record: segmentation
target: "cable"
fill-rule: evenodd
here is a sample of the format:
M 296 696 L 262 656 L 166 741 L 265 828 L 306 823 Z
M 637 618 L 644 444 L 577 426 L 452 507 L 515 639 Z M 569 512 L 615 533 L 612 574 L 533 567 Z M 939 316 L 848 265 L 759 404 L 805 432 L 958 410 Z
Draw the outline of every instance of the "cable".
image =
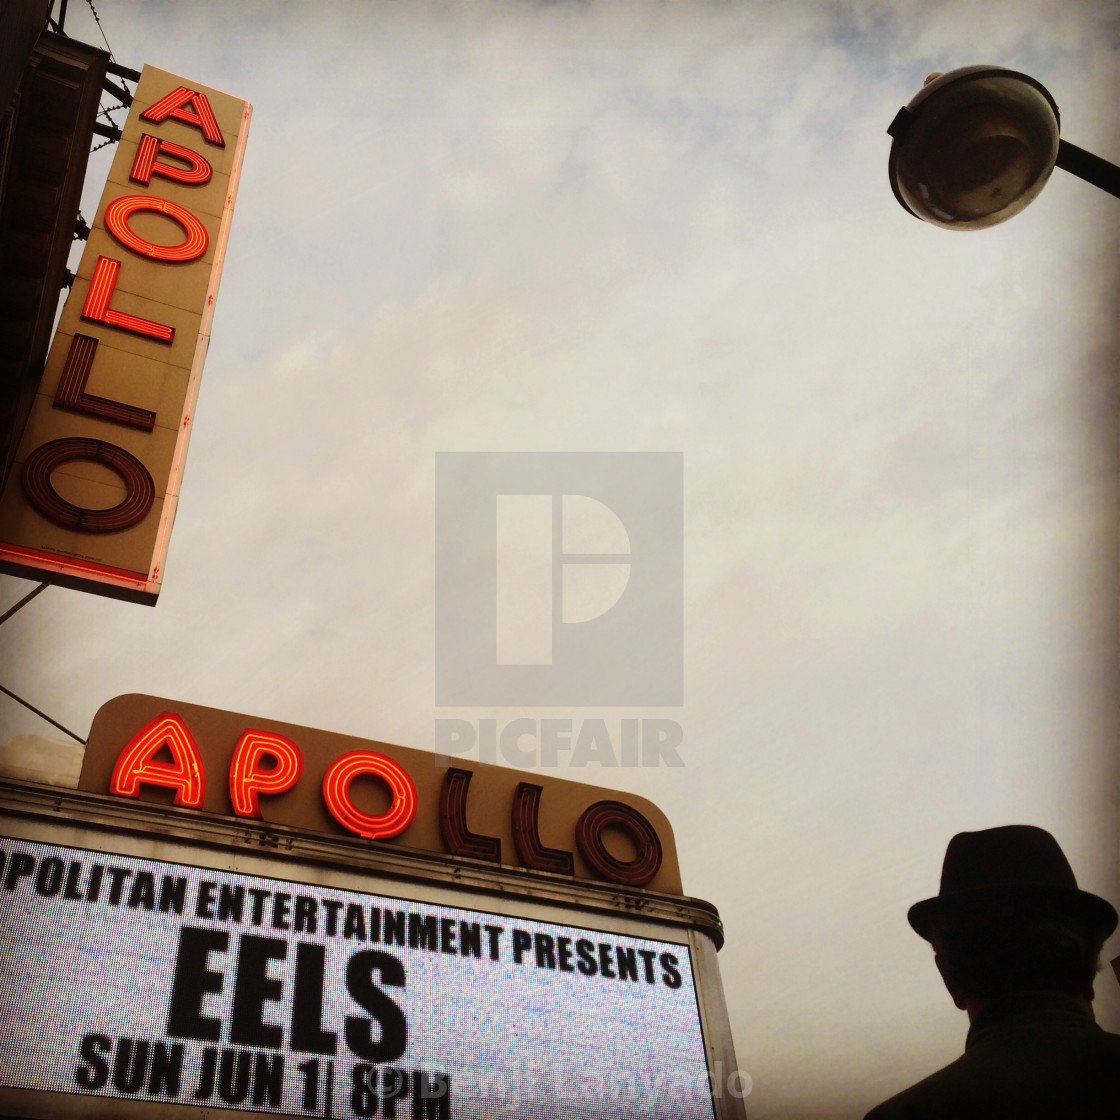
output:
M 2 685 L 0 685 L 0 691 L 16 701 L 50 724 L 84 745 L 85 741 L 73 732 L 44 713 Z M 46 582 L 41 583 L 0 617 L 0 624 L 6 621 L 48 587 L 50 583 Z
M 2 685 L 0 685 L 0 691 L 16 701 L 56 728 L 62 731 L 80 744 L 85 745 L 86 741 L 79 736 L 38 709 Z
M 92 0 L 86 0 L 87 4 L 91 11 L 96 22 L 111 59 L 115 61 L 112 50 L 93 4 Z
M 49 582 L 44 581 L 36 587 L 16 604 L 5 612 L 0 618 L 0 624 L 6 621 L 23 607 L 31 601 L 49 586 Z

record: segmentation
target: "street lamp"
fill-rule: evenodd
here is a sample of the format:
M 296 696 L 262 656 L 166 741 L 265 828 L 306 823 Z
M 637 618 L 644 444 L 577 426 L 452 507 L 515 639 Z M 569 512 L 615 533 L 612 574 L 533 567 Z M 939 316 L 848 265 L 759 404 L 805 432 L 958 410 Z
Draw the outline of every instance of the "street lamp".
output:
M 948 229 L 967 230 L 984 228 L 1001 222 L 1019 212 L 1041 191 L 1055 165 L 1120 198 L 1120 168 L 1059 138 L 1060 115 L 1053 97 L 1037 80 L 1007 68 L 979 65 L 930 76 L 920 92 L 895 117 L 887 131 L 893 138 L 889 161 L 890 184 L 899 203 L 914 216 Z

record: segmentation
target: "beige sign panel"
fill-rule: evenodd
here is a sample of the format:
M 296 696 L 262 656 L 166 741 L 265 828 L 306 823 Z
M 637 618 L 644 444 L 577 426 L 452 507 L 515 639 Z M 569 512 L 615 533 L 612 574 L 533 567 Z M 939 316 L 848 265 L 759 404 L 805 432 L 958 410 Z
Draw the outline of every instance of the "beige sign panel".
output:
M 250 117 L 249 103 L 150 66 L 144 68 L 91 232 L 46 363 L 43 379 L 0 503 L 0 571 L 154 605 L 161 584 Z
M 477 861 L 479 866 L 512 867 L 553 878 L 593 880 L 627 890 L 683 893 L 672 831 L 665 815 L 645 798 L 532 772 L 443 757 L 425 751 L 134 693 L 103 704 L 94 720 L 79 781 L 80 790 L 159 804 L 185 806 L 213 816 L 256 821 L 352 839 L 356 845 Z

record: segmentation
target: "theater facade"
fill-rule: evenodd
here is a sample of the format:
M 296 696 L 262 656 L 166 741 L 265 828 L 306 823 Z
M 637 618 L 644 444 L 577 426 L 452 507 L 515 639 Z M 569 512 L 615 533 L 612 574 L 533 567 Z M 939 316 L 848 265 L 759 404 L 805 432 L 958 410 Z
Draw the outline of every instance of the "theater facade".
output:
M 602 1117 L 614 1120 L 741 1117 L 750 1082 L 736 1064 L 716 959 L 723 933 L 714 907 L 683 894 L 671 827 L 657 807 L 632 794 L 150 696 L 129 695 L 104 704 L 95 719 L 76 787 L 5 779 L 0 794 L 0 1112 L 21 1116 L 179 1116 L 270 1112 L 292 1116 L 458 1118 Z

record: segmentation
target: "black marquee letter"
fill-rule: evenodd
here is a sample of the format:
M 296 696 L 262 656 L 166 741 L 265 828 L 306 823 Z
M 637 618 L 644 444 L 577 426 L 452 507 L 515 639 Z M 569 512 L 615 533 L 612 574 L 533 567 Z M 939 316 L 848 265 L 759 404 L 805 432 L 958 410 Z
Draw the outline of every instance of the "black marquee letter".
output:
M 227 932 L 184 926 L 181 930 L 166 1031 L 169 1036 L 218 1041 L 222 1032 L 220 1019 L 202 1016 L 201 1009 L 205 993 L 221 993 L 224 981 L 224 973 L 208 970 L 207 965 L 210 952 L 227 952 L 229 937 Z
M 383 984 L 404 988 L 406 980 L 403 965 L 398 958 L 380 951 L 370 950 L 355 954 L 347 964 L 346 985 L 353 999 L 379 1023 L 381 1036 L 378 1042 L 373 1041 L 370 1019 L 348 1015 L 345 1022 L 345 1035 L 348 1046 L 356 1056 L 374 1063 L 391 1062 L 403 1054 L 407 1044 L 407 1023 L 399 1006 L 373 982 L 373 972 L 379 972 Z

